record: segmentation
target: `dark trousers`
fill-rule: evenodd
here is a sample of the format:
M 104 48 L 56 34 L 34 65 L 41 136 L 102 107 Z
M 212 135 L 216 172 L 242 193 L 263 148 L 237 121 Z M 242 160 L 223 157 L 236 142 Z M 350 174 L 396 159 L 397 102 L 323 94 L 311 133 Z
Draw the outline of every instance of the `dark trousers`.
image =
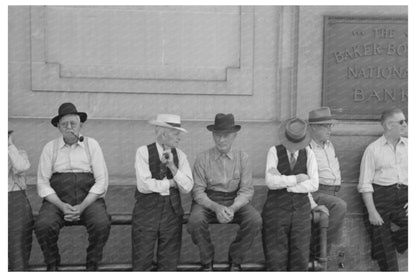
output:
M 8 193 L 8 253 L 9 271 L 23 271 L 27 269 L 32 246 L 32 240 L 33 222 L 32 209 L 24 191 L 12 191 Z
M 263 245 L 266 261 L 267 271 L 307 271 L 308 269 L 311 228 L 310 209 L 310 204 L 308 203 L 305 205 L 290 209 L 285 209 L 278 207 L 272 210 L 263 213 Z
M 405 210 L 403 207 L 408 201 L 408 193 L 407 186 L 399 188 L 395 185 L 387 186 L 381 186 L 373 184 L 374 191 L 373 196 L 373 200 L 377 211 L 385 222 L 380 226 L 370 225 L 367 212 L 364 217 L 366 226 L 369 232 L 372 245 L 372 256 L 378 263 L 381 271 L 399 271 L 396 249 L 400 253 L 404 253 L 408 247 L 408 218 Z M 391 229 L 391 222 L 399 226 L 398 230 L 393 232 Z
M 329 211 L 329 224 L 327 232 L 327 247 L 328 245 L 327 253 L 329 254 L 330 249 L 332 244 L 337 242 L 341 236 L 342 229 L 345 219 L 347 208 L 346 202 L 342 199 L 336 196 L 335 190 L 321 189 L 321 185 L 320 188 L 317 192 L 312 193 L 314 201 L 319 205 L 323 205 L 327 207 Z M 317 226 L 313 226 L 311 241 L 311 248 L 312 254 L 319 258 L 319 242 L 320 232 L 318 224 Z
M 240 228 L 235 239 L 231 244 L 229 250 L 229 256 L 233 263 L 240 264 L 243 262 L 246 255 L 250 249 L 257 234 L 260 230 L 262 225 L 261 217 L 258 211 L 249 204 L 247 204 L 234 213 L 234 218 L 231 223 L 235 223 L 239 224 Z M 207 264 L 214 260 L 214 246 L 212 243 L 209 228 L 209 223 L 218 223 L 215 212 L 212 211 L 194 202 L 192 204 L 191 213 L 188 224 L 188 232 L 191 234 L 193 242 L 199 247 L 200 253 L 200 259 L 202 264 Z M 208 195 L 210 199 L 220 204 L 228 207 L 232 205 L 236 194 L 232 193 L 211 192 Z
M 60 263 L 60 257 L 57 243 L 59 236 L 60 229 L 64 226 L 65 222 L 63 212 L 56 206 L 48 201 L 44 200 L 35 224 L 35 232 L 44 256 L 45 264 Z M 80 216 L 81 223 L 86 226 L 88 234 L 89 245 L 87 249 L 87 254 L 86 263 L 92 262 L 97 263 L 102 260 L 102 254 L 104 246 L 109 236 L 111 225 L 109 214 L 107 214 L 105 202 L 103 198 L 99 198 L 85 209 Z M 92 174 L 72 173 L 61 173 L 53 181 L 55 190 L 59 198 L 63 201 L 72 205 L 80 204 L 88 192 L 83 185 L 91 183 Z
M 137 200 L 133 211 L 132 224 L 132 253 L 133 271 L 149 271 L 153 269 L 152 262 L 155 254 L 154 251 L 157 243 L 156 257 L 157 259 L 157 271 L 176 271 L 180 256 L 182 233 L 182 216 L 175 213 L 172 207 L 169 196 L 160 196 L 154 206 L 153 204 L 149 209 Z

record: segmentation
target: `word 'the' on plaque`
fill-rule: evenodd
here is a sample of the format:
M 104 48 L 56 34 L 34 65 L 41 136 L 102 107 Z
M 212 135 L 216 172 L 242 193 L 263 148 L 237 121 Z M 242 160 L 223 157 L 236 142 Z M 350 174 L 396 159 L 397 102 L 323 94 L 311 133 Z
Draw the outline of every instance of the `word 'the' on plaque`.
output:
M 323 84 L 323 105 L 330 107 L 336 118 L 347 120 L 378 120 L 382 111 L 388 108 L 395 107 L 401 108 L 407 117 L 408 107 L 408 23 L 407 18 L 382 18 L 325 16 L 324 21 Z

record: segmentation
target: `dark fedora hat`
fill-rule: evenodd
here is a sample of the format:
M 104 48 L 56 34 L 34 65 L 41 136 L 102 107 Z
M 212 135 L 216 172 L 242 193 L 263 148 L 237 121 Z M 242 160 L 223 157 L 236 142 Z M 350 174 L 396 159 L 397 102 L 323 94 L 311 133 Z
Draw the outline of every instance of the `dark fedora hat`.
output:
M 241 129 L 241 125 L 235 125 L 234 118 L 233 114 L 228 114 L 226 115 L 222 113 L 218 113 L 215 117 L 215 121 L 213 125 L 209 125 L 208 124 L 207 129 L 212 132 L 220 132 L 224 133 L 237 132 Z
M 84 112 L 78 112 L 74 104 L 70 103 L 65 103 L 61 104 L 58 110 L 58 115 L 53 118 L 52 117 L 51 124 L 56 127 L 59 121 L 63 116 L 73 114 L 78 115 L 80 116 L 80 120 L 81 122 L 85 122 L 87 119 L 87 114 Z
M 309 116 L 308 120 L 309 124 L 331 124 L 336 123 L 336 121 L 333 117 L 329 108 L 330 107 L 323 107 L 316 109 L 309 112 Z
M 297 117 L 293 117 L 282 122 L 279 128 L 279 139 L 282 145 L 285 146 L 288 150 L 296 151 L 306 147 L 310 142 L 311 138 L 310 134 L 308 130 L 308 125 L 306 121 Z

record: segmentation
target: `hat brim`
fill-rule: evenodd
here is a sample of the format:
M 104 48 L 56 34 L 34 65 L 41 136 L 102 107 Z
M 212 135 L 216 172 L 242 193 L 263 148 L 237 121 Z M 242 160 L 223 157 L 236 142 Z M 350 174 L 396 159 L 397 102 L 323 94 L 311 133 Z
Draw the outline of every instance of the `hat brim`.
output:
M 280 142 L 285 148 L 290 150 L 295 151 L 305 148 L 310 143 L 311 139 L 311 135 L 308 127 L 305 137 L 302 141 L 295 143 L 289 140 L 286 136 L 286 126 L 287 120 L 283 122 L 282 122 L 279 128 L 278 133 L 278 137 Z
M 336 119 L 331 119 L 331 120 L 315 121 L 311 122 L 309 121 L 307 122 L 311 125 L 328 124 L 334 124 L 338 122 Z
M 80 112 L 76 113 L 71 113 L 59 115 L 52 118 L 51 123 L 53 126 L 57 127 L 57 123 L 58 124 L 60 119 L 65 116 L 68 115 L 72 114 L 75 115 L 79 115 L 80 117 L 80 122 L 82 123 L 86 121 L 87 119 L 87 114 L 83 112 Z
M 215 125 L 209 125 L 206 127 L 209 131 L 217 133 L 229 133 L 238 132 L 241 128 L 241 126 L 239 125 L 234 125 L 233 128 L 225 129 L 217 129 Z
M 180 127 L 176 127 L 163 122 L 160 122 L 155 120 L 151 120 L 150 119 L 149 124 L 156 126 L 168 128 L 178 130 L 185 133 L 187 133 L 189 132 L 185 129 Z

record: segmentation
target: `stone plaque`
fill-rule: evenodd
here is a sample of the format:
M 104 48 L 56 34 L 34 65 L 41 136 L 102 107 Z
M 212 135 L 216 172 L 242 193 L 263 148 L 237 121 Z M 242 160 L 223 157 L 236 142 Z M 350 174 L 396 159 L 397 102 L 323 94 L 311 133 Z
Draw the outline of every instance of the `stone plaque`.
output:
M 334 115 L 339 119 L 364 120 L 379 119 L 381 112 L 385 109 L 393 106 L 401 108 L 407 116 L 408 98 L 408 26 L 407 18 L 380 18 L 342 17 L 326 16 L 324 26 L 323 85 L 323 105 L 330 107 Z

